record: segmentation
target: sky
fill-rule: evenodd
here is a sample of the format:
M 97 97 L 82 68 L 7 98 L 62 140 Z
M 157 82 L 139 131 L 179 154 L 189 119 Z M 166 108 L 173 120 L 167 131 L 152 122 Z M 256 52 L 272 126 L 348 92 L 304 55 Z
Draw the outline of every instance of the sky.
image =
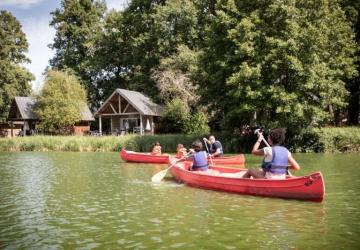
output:
M 43 73 L 45 69 L 49 64 L 49 59 L 53 58 L 54 52 L 47 46 L 52 43 L 55 35 L 55 31 L 49 24 L 52 18 L 50 13 L 61 6 L 61 0 L 0 0 L 0 10 L 8 10 L 21 23 L 23 32 L 25 33 L 29 46 L 27 55 L 30 59 L 32 63 L 24 65 L 36 78 L 31 84 L 34 91 L 38 92 L 40 89 L 44 80 Z M 105 0 L 106 3 L 109 10 L 112 9 L 120 10 L 124 8 L 129 0 Z

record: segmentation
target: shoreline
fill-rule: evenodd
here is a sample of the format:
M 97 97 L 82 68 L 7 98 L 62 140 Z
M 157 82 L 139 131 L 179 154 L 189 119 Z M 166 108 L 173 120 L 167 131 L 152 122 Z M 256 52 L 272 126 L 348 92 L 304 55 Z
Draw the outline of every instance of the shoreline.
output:
M 0 152 L 7 152 L 32 151 L 44 152 L 53 151 L 78 152 L 118 152 L 123 148 L 134 151 L 143 152 L 150 152 L 153 144 L 157 141 L 161 142 L 163 152 L 175 152 L 178 143 L 182 143 L 188 148 L 194 140 L 205 137 L 202 135 L 167 134 L 142 136 L 130 134 L 132 135 L 114 136 L 33 136 L 7 138 L 0 138 Z M 328 153 L 351 152 L 360 152 L 360 127 L 344 127 L 342 128 L 329 128 L 313 129 L 304 133 L 299 134 L 288 140 L 288 143 L 284 145 L 289 148 L 292 153 Z M 246 136 L 242 136 L 226 133 L 215 133 L 216 137 L 222 142 L 225 152 L 229 154 L 249 153 L 255 139 L 254 135 Z

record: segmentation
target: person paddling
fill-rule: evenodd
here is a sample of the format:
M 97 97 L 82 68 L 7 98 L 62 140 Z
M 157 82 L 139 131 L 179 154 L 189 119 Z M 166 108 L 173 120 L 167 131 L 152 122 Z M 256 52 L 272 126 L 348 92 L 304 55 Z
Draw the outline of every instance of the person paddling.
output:
M 153 155 L 161 155 L 162 153 L 162 148 L 160 143 L 158 142 L 156 142 L 153 147 L 151 153 Z
M 190 151 L 190 155 L 185 158 L 183 158 L 176 162 L 180 162 L 186 160 L 190 160 L 194 163 L 193 164 L 191 168 L 190 171 L 207 171 L 209 166 L 208 167 L 208 163 L 207 156 L 208 156 L 207 152 L 203 150 L 203 145 L 201 141 L 197 140 L 192 143 Z
M 177 150 L 176 158 L 183 158 L 187 156 L 187 149 L 182 145 L 184 144 L 178 144 L 177 147 L 176 152 Z
M 280 145 L 285 141 L 285 133 L 284 129 L 278 128 L 270 131 L 268 138 L 268 142 L 271 147 L 266 147 L 259 149 L 260 144 L 262 140 L 264 140 L 262 133 L 258 133 L 258 138 L 252 149 L 252 154 L 260 156 L 264 156 L 264 158 L 261 169 L 249 169 L 242 178 L 248 178 L 252 177 L 255 178 L 278 179 L 285 179 L 288 166 L 289 163 L 292 170 L 299 170 L 300 166 L 292 156 L 288 149 Z
M 209 149 L 210 157 L 221 157 L 223 154 L 223 148 L 221 142 L 215 139 L 214 135 L 210 135 L 209 138 L 210 139 L 204 138 L 202 139 L 206 142 L 205 143 L 209 144 Z

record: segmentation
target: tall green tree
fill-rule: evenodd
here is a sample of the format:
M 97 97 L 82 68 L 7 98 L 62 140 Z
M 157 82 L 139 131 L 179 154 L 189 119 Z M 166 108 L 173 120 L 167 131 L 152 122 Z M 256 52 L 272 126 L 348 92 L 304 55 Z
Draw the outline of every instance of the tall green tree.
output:
M 99 48 L 96 58 L 99 60 L 93 65 L 97 67 L 96 71 L 101 72 L 102 77 L 98 79 L 99 86 L 103 89 L 103 93 L 109 93 L 113 91 L 114 87 L 123 87 L 146 92 L 147 94 L 160 101 L 163 101 L 156 86 L 156 83 L 152 76 L 153 71 L 160 69 L 163 60 L 177 55 L 179 51 L 179 47 L 185 47 L 195 51 L 200 39 L 198 34 L 201 29 L 198 24 L 198 10 L 196 5 L 191 0 L 170 0 L 166 1 L 162 0 L 139 0 L 135 1 L 131 1 L 128 7 L 122 11 L 113 11 L 107 15 L 106 22 L 102 38 L 97 47 Z
M 73 70 L 80 78 L 82 84 L 84 85 L 88 92 L 90 100 L 95 100 L 91 103 L 96 106 L 97 104 L 95 101 L 98 91 L 97 86 L 93 84 L 98 76 L 90 70 L 90 64 L 93 59 L 96 49 L 96 42 L 98 38 L 102 33 L 104 14 L 105 16 L 106 6 L 104 0 L 61 0 L 61 7 L 52 12 L 53 19 L 50 24 L 56 29 L 56 33 L 53 44 L 49 47 L 55 50 L 55 55 L 50 61 L 51 67 L 58 70 L 69 69 Z
M 204 49 L 199 74 L 200 78 L 199 82 L 205 91 L 204 96 L 218 118 L 229 127 L 235 127 L 245 124 L 265 124 L 272 127 L 277 126 L 300 128 L 335 121 L 336 111 L 342 109 L 346 104 L 347 91 L 345 87 L 345 81 L 354 77 L 356 70 L 354 64 L 355 43 L 352 30 L 337 2 L 325 0 L 296 0 L 268 1 L 254 0 L 230 1 L 219 1 L 214 19 L 209 29 L 207 40 L 207 45 Z
M 50 70 L 46 74 L 45 82 L 40 94 L 37 97 L 37 104 L 35 111 L 39 117 L 41 122 L 40 121 L 39 127 L 50 131 L 59 132 L 68 132 L 72 125 L 81 120 L 81 113 L 85 105 L 87 105 L 86 92 L 76 76 L 66 72 Z
M 360 48 L 359 50 L 360 44 L 360 1 L 352 0 L 343 0 L 342 3 L 343 8 L 346 14 L 348 19 L 352 24 L 353 28 L 355 32 L 355 37 L 357 45 L 357 60 L 356 64 L 357 66 L 358 76 L 355 78 L 347 82 L 346 87 L 349 92 L 348 119 L 348 123 L 351 125 L 359 125 L 360 105 L 360 73 L 359 75 L 360 69 Z
M 0 120 L 3 120 L 7 117 L 12 100 L 16 96 L 28 96 L 31 92 L 30 80 L 31 81 L 35 79 L 33 75 L 26 69 L 22 65 L 22 64 L 31 62 L 25 55 L 28 49 L 28 45 L 25 34 L 22 30 L 22 28 L 19 22 L 10 12 L 4 11 L 0 11 Z

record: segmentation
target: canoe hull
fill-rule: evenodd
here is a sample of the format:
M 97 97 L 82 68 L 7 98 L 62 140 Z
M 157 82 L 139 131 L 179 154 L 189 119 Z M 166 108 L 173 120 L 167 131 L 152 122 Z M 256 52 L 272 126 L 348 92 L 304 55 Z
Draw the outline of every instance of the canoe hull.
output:
M 319 202 L 322 202 L 325 192 L 325 188 L 323 178 L 321 172 L 316 172 L 306 176 L 290 178 L 283 180 L 251 179 L 217 176 L 187 170 L 191 163 L 187 162 L 183 163 L 178 163 L 170 169 L 172 175 L 180 181 L 190 186 L 198 187 L 208 189 L 230 192 L 241 194 L 260 196 L 304 200 Z M 233 173 L 241 171 L 247 171 L 237 168 L 215 167 L 210 167 L 222 173 Z
M 230 156 L 226 156 L 213 158 L 212 159 L 208 158 L 208 163 L 213 165 L 217 165 L 224 166 L 224 165 L 228 166 L 232 165 L 233 166 L 240 166 L 244 167 L 245 163 L 245 158 L 243 154 L 239 154 L 241 155 Z M 179 159 L 181 158 L 177 157 L 175 158 Z
M 120 153 L 121 159 L 128 162 L 145 163 L 156 163 L 165 164 L 169 163 L 169 156 L 167 155 L 153 155 L 145 153 L 140 153 L 131 151 L 127 151 L 124 149 L 122 149 Z
M 245 162 L 245 158 L 243 154 L 239 154 L 241 155 L 231 156 L 225 156 L 217 158 L 208 159 L 208 161 L 211 165 L 212 162 L 214 165 L 229 165 L 244 166 Z

